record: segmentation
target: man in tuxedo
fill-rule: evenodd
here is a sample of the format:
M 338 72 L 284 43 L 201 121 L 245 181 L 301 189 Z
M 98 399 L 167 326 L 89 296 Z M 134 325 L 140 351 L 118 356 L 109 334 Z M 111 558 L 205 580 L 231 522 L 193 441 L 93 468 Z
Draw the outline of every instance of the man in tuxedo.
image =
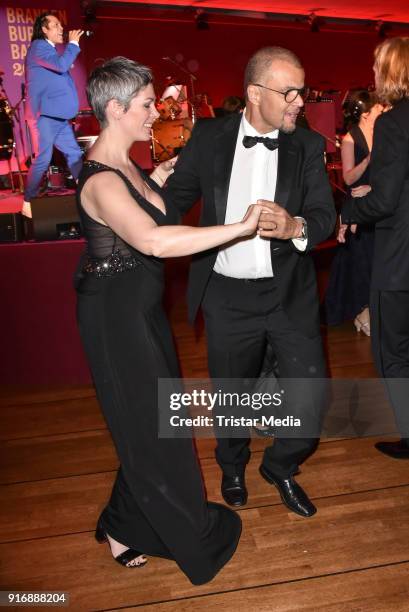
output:
M 34 143 L 38 143 L 38 151 L 29 169 L 24 197 L 23 213 L 31 217 L 30 201 L 37 193 L 42 179 L 49 166 L 55 145 L 65 156 L 72 175 L 77 179 L 82 165 L 82 152 L 75 139 L 72 127 L 69 122 L 77 113 L 79 104 L 75 85 L 69 71 L 75 59 L 80 52 L 79 41 L 84 31 L 74 30 L 69 32 L 69 41 L 62 55 L 58 55 L 56 45 L 63 42 L 63 28 L 58 18 L 51 13 L 43 13 L 36 18 L 33 29 L 32 40 L 26 58 L 26 71 L 27 101 L 26 112 Z
M 268 343 L 275 352 L 281 379 L 323 379 L 326 374 L 319 324 L 319 307 L 314 266 L 309 251 L 331 234 L 335 221 L 335 211 L 324 162 L 324 141 L 318 134 L 296 127 L 296 120 L 305 96 L 304 71 L 299 60 L 290 50 L 267 46 L 250 57 L 245 73 L 246 108 L 243 114 L 201 121 L 195 127 L 189 141 L 180 154 L 174 173 L 168 181 L 168 191 L 183 214 L 202 196 L 203 202 L 200 224 L 204 226 L 234 222 L 241 219 L 249 204 L 262 201 L 270 212 L 263 214 L 258 235 L 194 257 L 191 267 L 188 294 L 190 319 L 194 319 L 200 304 L 204 314 L 208 344 L 209 372 L 212 378 L 235 379 L 258 378 Z M 277 488 L 284 503 L 293 511 L 303 516 L 311 516 L 317 510 L 294 478 L 300 465 L 317 445 L 317 435 L 310 437 L 276 438 L 274 444 L 266 448 L 260 470 L 262 477 Z M 245 467 L 250 457 L 248 431 L 241 437 L 226 437 L 226 431 L 216 430 L 217 441 L 216 458 L 222 470 L 222 494 L 228 505 L 239 506 L 246 504 Z M 322 399 L 303 385 L 303 393 L 293 393 L 298 413 L 315 419 Z
M 342 222 L 348 224 L 366 224 L 375 225 L 375 240 L 371 282 L 370 307 L 372 349 L 375 363 L 379 373 L 384 379 L 401 439 L 396 441 L 379 441 L 375 446 L 380 452 L 397 459 L 409 459 L 409 411 L 408 407 L 409 385 L 409 220 L 409 37 L 395 37 L 386 39 L 375 49 L 374 75 L 377 94 L 388 110 L 376 119 L 371 157 L 370 192 L 359 187 L 352 190 L 353 198 L 346 201 L 342 210 Z

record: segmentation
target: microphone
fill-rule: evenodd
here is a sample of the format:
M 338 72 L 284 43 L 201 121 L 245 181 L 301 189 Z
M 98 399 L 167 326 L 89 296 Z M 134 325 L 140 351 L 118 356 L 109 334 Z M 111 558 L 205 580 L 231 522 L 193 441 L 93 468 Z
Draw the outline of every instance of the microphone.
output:
M 94 37 L 94 32 L 90 30 L 86 30 L 85 32 L 84 30 L 84 36 L 88 38 L 92 37 L 93 35 Z

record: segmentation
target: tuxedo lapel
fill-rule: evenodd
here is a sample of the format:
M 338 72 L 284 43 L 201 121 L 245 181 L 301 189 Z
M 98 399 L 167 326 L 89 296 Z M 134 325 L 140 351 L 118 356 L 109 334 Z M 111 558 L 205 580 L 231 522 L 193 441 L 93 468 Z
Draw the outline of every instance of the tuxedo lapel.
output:
M 229 186 L 236 145 L 238 132 L 241 120 L 241 115 L 235 115 L 225 122 L 221 131 L 216 140 L 216 149 L 214 161 L 214 197 L 217 221 L 219 225 L 224 223 L 227 204 Z
M 277 180 L 274 201 L 284 208 L 286 208 L 291 187 L 296 175 L 297 157 L 297 149 L 293 136 L 279 132 L 278 164 L 277 171 Z

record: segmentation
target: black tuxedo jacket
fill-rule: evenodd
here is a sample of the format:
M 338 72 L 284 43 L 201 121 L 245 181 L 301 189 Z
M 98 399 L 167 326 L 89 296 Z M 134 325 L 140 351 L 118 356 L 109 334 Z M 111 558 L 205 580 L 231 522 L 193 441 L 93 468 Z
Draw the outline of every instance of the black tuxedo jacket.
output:
M 329 236 L 333 229 L 335 221 L 335 212 L 332 195 L 324 165 L 324 140 L 317 134 L 298 127 L 292 135 L 279 132 L 278 169 L 276 191 L 270 199 L 285 207 L 291 215 L 305 217 L 308 228 L 308 247 L 306 252 L 297 251 L 291 240 L 271 240 L 271 254 L 273 271 L 278 284 L 283 308 L 296 326 L 309 336 L 319 334 L 319 315 L 314 264 L 309 254 L 312 248 Z M 230 178 L 241 115 L 233 115 L 228 117 L 198 121 L 194 129 L 191 138 L 180 154 L 174 173 L 169 179 L 167 186 L 174 203 L 182 213 L 187 212 L 201 197 L 203 202 L 200 221 L 201 226 L 224 224 Z M 218 253 L 218 248 L 194 255 L 190 272 L 188 292 L 189 318 L 194 319 L 202 299 Z
M 370 167 L 370 182 L 372 190 L 367 196 L 348 200 L 342 210 L 342 221 L 348 223 L 358 223 L 375 224 L 375 241 L 371 288 L 378 290 L 409 290 L 409 99 L 405 98 L 389 111 L 380 116 L 376 121 Z

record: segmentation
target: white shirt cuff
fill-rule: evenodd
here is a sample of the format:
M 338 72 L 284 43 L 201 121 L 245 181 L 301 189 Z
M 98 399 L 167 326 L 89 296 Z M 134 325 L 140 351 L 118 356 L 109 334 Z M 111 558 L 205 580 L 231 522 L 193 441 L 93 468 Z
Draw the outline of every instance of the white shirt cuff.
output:
M 74 44 L 78 46 L 79 46 L 79 42 L 75 40 L 69 41 L 70 44 Z
M 305 251 L 307 247 L 308 242 L 308 238 L 293 238 L 292 241 L 296 249 L 300 251 Z M 301 219 L 305 221 L 302 217 L 295 217 L 295 219 Z

